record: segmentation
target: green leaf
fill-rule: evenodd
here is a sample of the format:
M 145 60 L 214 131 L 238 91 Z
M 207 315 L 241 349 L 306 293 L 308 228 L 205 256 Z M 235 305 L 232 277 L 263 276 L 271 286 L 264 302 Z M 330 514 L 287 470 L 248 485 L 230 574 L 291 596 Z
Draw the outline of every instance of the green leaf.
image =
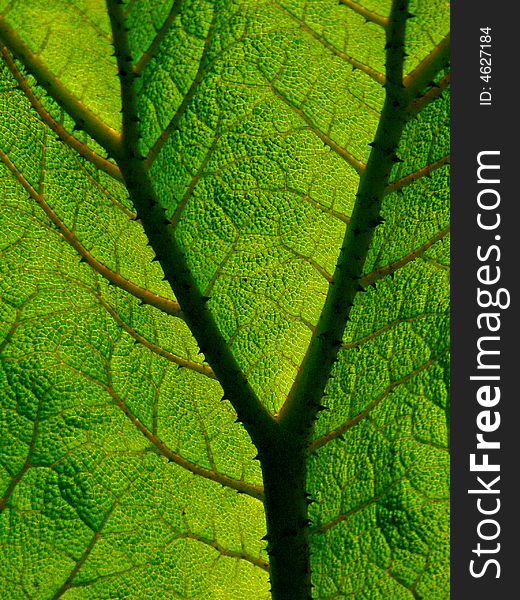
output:
M 448 437 L 449 317 L 449 7 L 445 1 L 313 0 L 11 1 L 0 2 L 0 366 L 0 597 L 12 599 L 188 598 L 301 600 L 335 598 L 440 600 L 449 596 Z

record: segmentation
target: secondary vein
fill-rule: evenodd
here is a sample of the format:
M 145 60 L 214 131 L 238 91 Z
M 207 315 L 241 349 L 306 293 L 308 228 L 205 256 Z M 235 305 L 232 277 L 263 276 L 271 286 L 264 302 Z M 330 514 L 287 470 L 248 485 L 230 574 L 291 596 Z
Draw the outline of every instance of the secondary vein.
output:
M 287 399 L 280 412 L 279 421 L 283 426 L 301 436 L 308 437 L 320 406 L 321 399 L 342 342 L 343 333 L 349 318 L 354 299 L 360 288 L 360 280 L 376 226 L 380 223 L 380 211 L 391 171 L 397 158 L 396 153 L 406 120 L 409 103 L 403 87 L 404 42 L 406 21 L 410 17 L 407 0 L 394 0 L 386 33 L 386 95 L 379 124 L 366 167 L 361 174 L 357 197 L 352 216 L 345 235 L 338 262 L 330 283 L 324 306 L 301 366 Z
M 7 22 L 4 17 L 0 15 L 0 40 L 20 61 L 28 71 L 34 74 L 38 82 L 55 101 L 72 117 L 76 124 L 86 131 L 96 142 L 106 149 L 110 155 L 116 157 L 121 152 L 121 135 L 105 123 L 75 96 L 23 41 L 17 33 Z
M 158 295 L 136 284 L 100 262 L 80 241 L 73 232 L 62 220 L 47 202 L 42 194 L 38 193 L 22 175 L 6 153 L 0 148 L 0 159 L 28 193 L 31 198 L 36 202 L 55 226 L 68 244 L 77 251 L 82 260 L 88 264 L 95 271 L 108 281 L 139 299 L 145 304 L 149 304 L 170 315 L 182 318 L 182 312 L 178 303 L 170 299 Z
M 1 53 L 8 68 L 15 79 L 18 85 L 29 101 L 31 105 L 42 120 L 53 131 L 54 131 L 63 142 L 75 150 L 95 166 L 117 180 L 122 182 L 122 177 L 119 169 L 116 164 L 101 156 L 95 152 L 67 131 L 61 124 L 57 122 L 45 108 L 29 85 L 25 78 L 16 66 L 7 48 L 2 45 Z

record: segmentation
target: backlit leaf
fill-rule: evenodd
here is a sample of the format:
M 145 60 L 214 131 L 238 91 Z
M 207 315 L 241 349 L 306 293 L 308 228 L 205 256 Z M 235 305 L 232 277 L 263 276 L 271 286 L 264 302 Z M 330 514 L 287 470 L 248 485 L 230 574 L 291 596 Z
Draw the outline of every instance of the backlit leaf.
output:
M 449 4 L 441 0 L 364 0 L 129 0 L 8 0 L 0 2 L 0 389 L 0 597 L 8 599 L 195 598 L 261 600 L 273 599 L 443 599 L 448 597 L 449 183 Z M 281 478 L 295 507 L 277 505 Z M 294 568 L 276 552 L 295 558 Z M 312 501 L 306 514 L 304 490 Z

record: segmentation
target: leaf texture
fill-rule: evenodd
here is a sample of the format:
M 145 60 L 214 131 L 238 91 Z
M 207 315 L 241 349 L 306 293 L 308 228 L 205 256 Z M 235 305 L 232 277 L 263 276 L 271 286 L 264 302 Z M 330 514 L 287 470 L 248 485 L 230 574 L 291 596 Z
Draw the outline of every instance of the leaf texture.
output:
M 255 448 L 219 374 L 219 358 L 212 360 L 194 331 L 190 306 L 177 297 L 133 199 L 125 167 L 125 100 L 118 81 L 132 75 L 139 161 L 196 286 L 236 364 L 266 413 L 277 418 L 286 406 L 327 300 L 362 178 L 371 158 L 387 95 L 389 1 L 277 0 L 140 0 L 121 3 L 129 52 L 122 57 L 112 33 L 117 1 L 0 1 L 1 74 L 0 79 L 0 352 L 1 356 L 0 483 L 0 596 L 7 598 L 163 598 L 268 599 L 270 594 L 262 472 Z M 448 598 L 449 174 L 449 6 L 444 0 L 415 1 L 408 6 L 403 81 L 407 95 L 406 120 L 374 233 L 334 366 L 320 402 L 324 406 L 309 437 L 306 482 L 310 499 L 308 534 L 314 599 Z

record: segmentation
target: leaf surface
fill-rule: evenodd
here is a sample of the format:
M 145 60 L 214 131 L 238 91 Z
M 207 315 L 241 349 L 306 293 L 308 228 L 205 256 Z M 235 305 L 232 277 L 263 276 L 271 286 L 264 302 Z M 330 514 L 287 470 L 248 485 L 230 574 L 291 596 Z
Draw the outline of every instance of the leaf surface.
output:
M 223 394 L 213 362 L 210 367 L 151 248 L 114 159 L 121 140 L 121 98 L 109 16 L 104 1 L 0 2 L 0 37 L 5 45 L 0 84 L 1 352 L 0 593 L 5 598 L 270 598 L 262 478 L 256 449 Z M 138 77 L 135 84 L 142 162 L 196 283 L 222 335 L 255 394 L 270 413 L 278 415 L 289 395 L 321 315 L 385 103 L 385 34 L 391 2 L 239 0 L 133 1 L 125 9 L 130 58 Z M 437 55 L 445 51 L 449 22 L 448 4 L 432 0 L 410 3 L 403 80 L 414 94 L 381 211 L 384 221 L 375 230 L 354 304 L 322 403 L 330 409 L 320 413 L 311 438 L 307 472 L 311 524 L 309 533 L 314 598 L 446 598 L 448 594 L 448 463 L 447 444 L 449 209 L 449 72 Z

